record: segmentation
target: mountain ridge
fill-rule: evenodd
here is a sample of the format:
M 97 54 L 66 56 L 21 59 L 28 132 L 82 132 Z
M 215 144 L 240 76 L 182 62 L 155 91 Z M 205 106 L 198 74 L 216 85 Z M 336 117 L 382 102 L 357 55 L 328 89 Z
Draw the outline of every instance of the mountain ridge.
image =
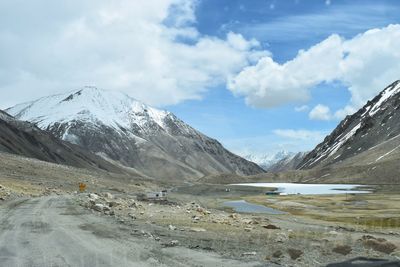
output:
M 265 170 L 269 172 L 275 172 L 291 170 L 295 169 L 300 160 L 309 152 L 291 152 L 283 150 L 275 153 L 269 154 L 247 154 L 243 156 L 248 160 L 254 162 L 260 166 Z
M 97 156 L 87 152 L 75 145 L 60 140 L 49 133 L 40 129 L 35 125 L 25 121 L 21 121 L 14 118 L 5 112 L 0 111 L 0 151 L 31 158 L 35 158 L 44 161 L 76 167 L 95 170 L 110 171 L 116 173 L 128 173 Z
M 363 107 L 353 114 L 346 116 L 330 134 L 307 155 L 298 166 L 298 169 L 309 169 L 317 166 L 319 167 L 342 162 L 352 157 L 367 151 L 380 144 L 398 135 L 400 131 L 400 80 L 397 80 L 388 86 L 375 97 L 366 103 Z
M 55 136 L 61 139 L 78 145 L 94 153 L 100 154 L 129 167 L 132 167 L 151 177 L 175 179 L 182 177 L 189 179 L 217 173 L 231 173 L 247 175 L 255 174 L 264 172 L 260 167 L 226 150 L 217 140 L 210 138 L 191 127 L 170 112 L 150 107 L 123 93 L 99 89 L 95 87 L 84 87 L 84 88 L 66 93 L 41 98 L 33 101 L 20 104 L 6 110 L 17 118 L 35 123 L 42 129 L 50 132 Z

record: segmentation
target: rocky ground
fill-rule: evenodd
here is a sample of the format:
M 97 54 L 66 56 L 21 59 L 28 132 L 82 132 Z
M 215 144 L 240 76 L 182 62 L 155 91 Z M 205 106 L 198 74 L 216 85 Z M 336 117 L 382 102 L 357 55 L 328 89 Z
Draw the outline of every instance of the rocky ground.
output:
M 251 259 L 269 264 L 289 266 L 322 266 L 326 263 L 349 259 L 359 256 L 393 259 L 398 259 L 400 255 L 398 248 L 400 239 L 398 233 L 378 233 L 370 234 L 366 230 L 358 231 L 335 224 L 318 223 L 307 219 L 290 215 L 278 215 L 242 214 L 206 207 L 195 201 L 189 202 L 165 202 L 139 201 L 135 198 L 120 196 L 114 196 L 108 193 L 99 195 L 93 193 L 79 196 L 81 205 L 99 215 L 111 216 L 121 223 L 131 228 L 131 235 L 153 240 L 167 247 L 176 246 L 182 246 L 197 250 L 213 251 L 226 257 L 237 259 Z M 173 198 L 178 199 L 175 194 Z
M 230 263 L 253 266 L 319 266 L 360 256 L 400 260 L 400 244 L 399 225 L 395 223 L 376 224 L 376 220 L 366 220 L 366 225 L 360 225 L 349 219 L 353 217 L 372 218 L 386 216 L 392 220 L 398 218 L 399 208 L 396 204 L 399 198 L 397 191 L 379 193 L 360 199 L 347 199 L 330 196 L 321 197 L 289 196 L 282 198 L 273 197 L 267 198 L 262 189 L 252 188 L 233 188 L 227 192 L 225 185 L 199 185 L 180 187 L 167 187 L 167 185 L 157 185 L 147 180 L 132 180 L 128 177 L 111 176 L 104 173 L 95 173 L 80 169 L 55 165 L 19 157 L 14 158 L 0 154 L 0 214 L 3 222 L 15 220 L 17 226 L 34 221 L 45 213 L 49 197 L 56 204 L 49 217 L 60 216 L 53 220 L 55 232 L 60 234 L 64 209 L 77 210 L 86 220 L 93 222 L 89 232 L 96 233 L 103 230 L 95 227 L 95 221 L 99 221 L 103 225 L 114 225 L 107 235 L 114 229 L 120 243 L 129 240 L 129 246 L 140 247 L 142 243 L 156 260 L 152 266 L 158 266 L 166 262 L 165 266 L 175 266 L 180 259 L 176 257 L 184 252 L 187 264 L 193 256 L 195 266 L 222 266 Z M 222 206 L 223 201 L 241 199 L 286 211 L 289 213 L 280 215 L 260 214 L 240 214 Z M 141 193 L 168 188 L 167 201 L 149 201 L 138 197 Z M 28 200 L 27 204 L 38 207 L 37 213 L 18 219 L 29 207 L 21 206 L 21 211 L 10 209 L 10 205 L 23 199 Z M 88 186 L 86 192 L 78 193 L 78 182 L 85 182 Z M 76 235 L 82 234 L 75 224 L 70 220 L 71 231 Z M 14 236 L 11 227 L 5 227 L 0 234 Z M 157 259 L 157 251 L 168 250 Z M 101 241 L 91 236 L 94 242 L 101 244 Z M 166 255 L 176 258 L 168 262 Z M 30 236 L 21 231 L 20 237 Z

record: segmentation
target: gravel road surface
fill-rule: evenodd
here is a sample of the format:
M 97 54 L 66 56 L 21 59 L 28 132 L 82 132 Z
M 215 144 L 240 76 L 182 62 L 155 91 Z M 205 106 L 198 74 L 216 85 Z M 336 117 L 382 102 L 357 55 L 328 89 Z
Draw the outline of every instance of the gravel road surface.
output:
M 0 205 L 0 258 L 1 266 L 36 267 L 80 266 L 85 267 L 116 266 L 120 267 L 127 266 L 264 266 L 264 264 L 255 262 L 245 262 L 222 258 L 216 254 L 199 250 L 194 250 L 178 246 L 174 247 L 163 247 L 161 243 L 153 240 L 135 237 L 129 234 L 132 229 L 128 229 L 111 218 L 103 216 L 98 216 L 79 206 L 71 196 L 46 196 L 41 198 L 19 199 Z

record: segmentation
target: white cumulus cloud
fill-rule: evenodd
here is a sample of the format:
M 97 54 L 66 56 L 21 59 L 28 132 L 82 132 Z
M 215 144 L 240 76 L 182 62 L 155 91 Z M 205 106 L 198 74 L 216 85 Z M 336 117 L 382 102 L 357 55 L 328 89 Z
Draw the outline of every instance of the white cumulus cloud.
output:
M 320 142 L 326 135 L 326 133 L 321 131 L 317 131 L 301 129 L 274 129 L 273 133 L 278 136 L 287 138 L 291 139 L 302 140 L 311 140 L 315 142 Z
M 346 85 L 351 94 L 351 99 L 346 107 L 334 112 L 334 117 L 341 117 L 354 111 L 392 82 L 400 78 L 400 25 L 390 25 L 381 29 L 373 29 L 347 40 L 335 34 L 306 50 L 301 50 L 295 58 L 283 64 L 276 63 L 269 55 L 261 59 L 257 64 L 246 67 L 237 75 L 230 80 L 228 86 L 233 93 L 245 97 L 247 103 L 252 106 L 264 108 L 272 107 L 293 102 L 306 102 L 310 97 L 310 90 L 318 84 L 339 81 Z
M 8 96 L 0 102 L 3 107 L 40 96 L 72 89 L 86 85 L 95 85 L 106 89 L 123 91 L 147 103 L 159 106 L 178 103 L 185 100 L 201 98 L 205 90 L 216 85 L 225 83 L 228 77 L 232 76 L 251 63 L 257 62 L 260 57 L 268 55 L 267 51 L 259 51 L 259 43 L 255 40 L 246 40 L 241 34 L 229 33 L 224 39 L 201 35 L 194 26 L 196 21 L 195 11 L 197 0 L 157 0 L 135 1 L 128 0 L 112 1 L 95 0 L 83 1 L 52 0 L 29 1 L 0 1 L 0 91 Z
M 309 114 L 309 118 L 313 120 L 330 120 L 332 117 L 331 111 L 329 107 L 321 104 L 319 104 L 313 108 L 310 112 Z
M 304 112 L 308 110 L 309 110 L 309 106 L 307 105 L 301 105 L 303 106 L 299 106 L 294 108 L 296 112 Z

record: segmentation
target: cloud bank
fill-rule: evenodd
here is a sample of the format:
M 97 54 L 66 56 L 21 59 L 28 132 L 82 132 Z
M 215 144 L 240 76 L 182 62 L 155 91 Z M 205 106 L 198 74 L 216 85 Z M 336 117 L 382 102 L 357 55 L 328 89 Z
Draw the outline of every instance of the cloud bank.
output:
M 242 35 L 231 32 L 223 39 L 201 35 L 194 26 L 196 21 L 194 13 L 196 0 L 158 0 L 136 1 L 127 0 L 115 1 L 92 0 L 86 1 L 53 1 L 49 0 L 29 1 L 0 1 L 0 82 L 0 91 L 7 93 L 9 103 L 1 102 L 3 106 L 45 95 L 72 89 L 86 85 L 93 85 L 107 89 L 123 91 L 147 103 L 160 106 L 178 103 L 185 100 L 201 98 L 203 92 L 216 85 L 225 83 L 228 77 L 232 76 L 251 63 L 257 62 L 259 58 L 269 53 L 258 50 L 259 44 L 256 40 L 246 40 Z
M 335 34 L 306 50 L 301 50 L 295 58 L 283 64 L 276 63 L 271 56 L 262 57 L 257 64 L 245 67 L 241 72 L 230 80 L 228 86 L 233 93 L 240 96 L 244 96 L 247 104 L 261 108 L 268 108 L 295 102 L 307 102 L 310 98 L 310 92 L 312 88 L 321 83 L 329 83 L 333 81 L 339 81 L 349 88 L 351 99 L 348 105 L 342 109 L 335 111 L 333 115 L 326 107 L 318 106 L 310 113 L 310 118 L 323 120 L 332 117 L 338 118 L 353 112 L 390 83 L 400 78 L 400 25 L 390 25 L 381 29 L 373 29 L 347 40 Z

